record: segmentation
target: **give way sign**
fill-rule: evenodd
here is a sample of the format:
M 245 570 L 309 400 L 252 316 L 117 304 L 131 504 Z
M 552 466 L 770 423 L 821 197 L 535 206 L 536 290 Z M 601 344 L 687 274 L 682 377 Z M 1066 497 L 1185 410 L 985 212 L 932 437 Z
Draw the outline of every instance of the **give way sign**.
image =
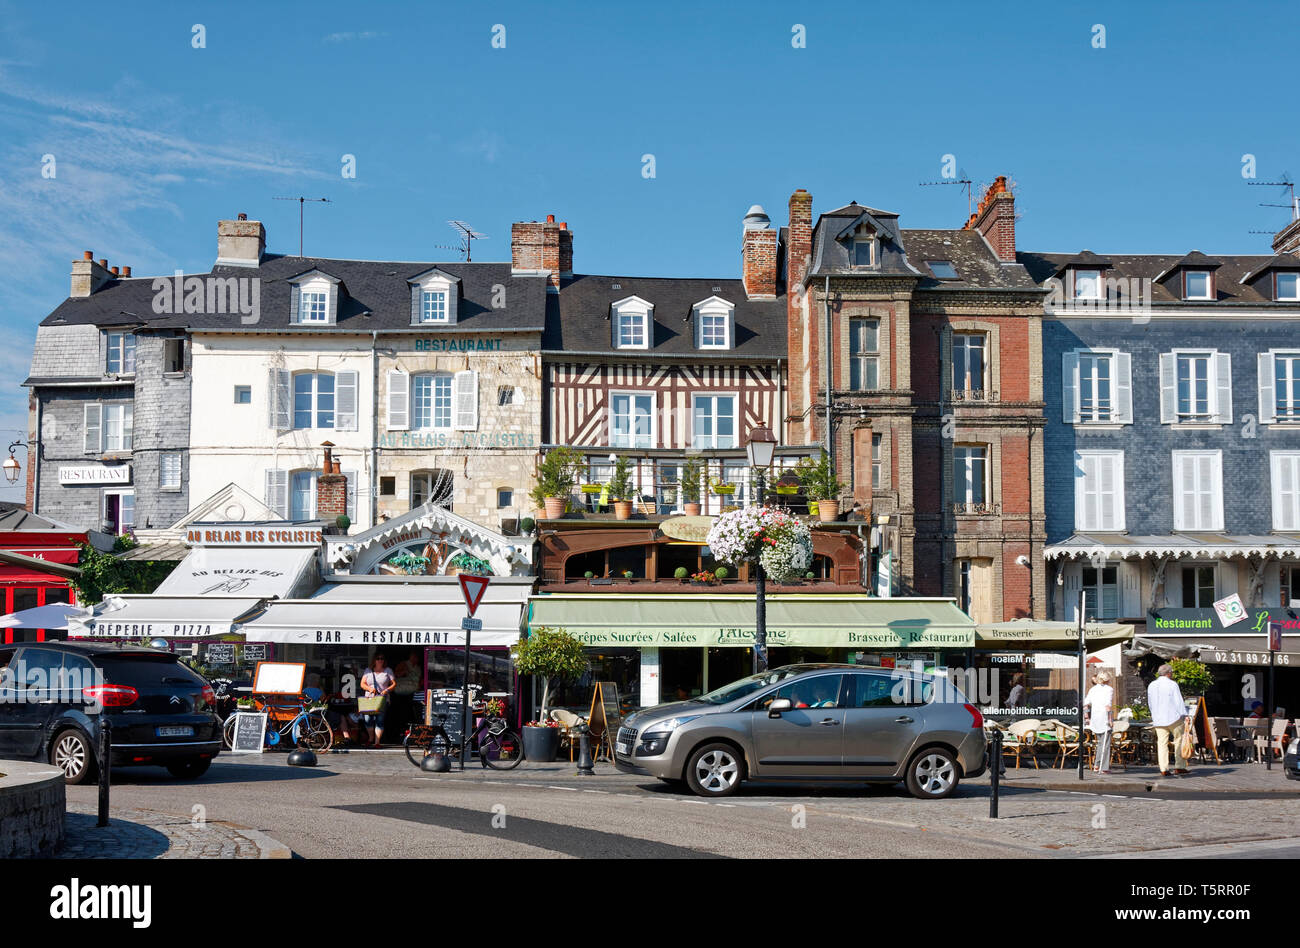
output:
M 481 602 L 490 580 L 486 577 L 474 576 L 462 573 L 458 577 L 469 615 L 473 616 Z

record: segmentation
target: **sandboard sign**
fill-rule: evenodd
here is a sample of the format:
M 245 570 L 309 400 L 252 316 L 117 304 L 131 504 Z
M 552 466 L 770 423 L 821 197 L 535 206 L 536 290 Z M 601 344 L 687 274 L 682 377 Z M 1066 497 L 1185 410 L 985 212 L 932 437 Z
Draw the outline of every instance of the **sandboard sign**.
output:
M 264 740 L 268 717 L 266 713 L 244 712 L 236 712 L 231 745 L 231 753 L 262 753 L 264 749 Z
M 482 599 L 491 578 L 477 576 L 461 573 L 458 577 L 467 608 L 469 616 L 473 617 Z

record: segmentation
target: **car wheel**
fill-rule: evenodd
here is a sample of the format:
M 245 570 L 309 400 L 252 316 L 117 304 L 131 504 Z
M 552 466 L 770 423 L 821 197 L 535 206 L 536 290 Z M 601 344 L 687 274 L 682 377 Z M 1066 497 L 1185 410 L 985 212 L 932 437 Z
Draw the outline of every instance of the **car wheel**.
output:
M 951 794 L 956 787 L 959 779 L 959 769 L 953 754 L 944 748 L 930 747 L 922 750 L 909 764 L 906 777 L 906 784 L 909 791 L 913 796 L 923 799 L 941 799 Z
M 211 763 L 211 759 L 197 758 L 188 758 L 169 762 L 165 765 L 167 770 L 175 777 L 185 779 L 197 779 L 207 772 Z
M 86 783 L 95 772 L 94 754 L 90 740 L 82 731 L 74 729 L 67 729 L 57 734 L 50 745 L 49 758 L 50 763 L 60 768 L 65 776 L 65 782 L 70 785 Z
M 743 761 L 741 755 L 733 745 L 722 743 L 706 744 L 692 754 L 686 770 L 687 783 L 693 792 L 703 797 L 716 798 L 728 796 L 736 790 L 743 778 Z

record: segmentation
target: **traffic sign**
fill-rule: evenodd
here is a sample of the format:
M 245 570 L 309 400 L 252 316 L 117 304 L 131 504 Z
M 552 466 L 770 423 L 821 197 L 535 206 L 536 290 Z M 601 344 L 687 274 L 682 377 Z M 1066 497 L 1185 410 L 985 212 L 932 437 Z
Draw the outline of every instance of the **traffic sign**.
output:
M 473 617 L 482 599 L 490 580 L 489 577 L 474 576 L 462 572 L 458 577 L 469 615 Z
M 467 617 L 462 618 L 461 627 L 463 631 L 472 632 L 478 632 L 482 631 L 483 623 L 481 619 Z

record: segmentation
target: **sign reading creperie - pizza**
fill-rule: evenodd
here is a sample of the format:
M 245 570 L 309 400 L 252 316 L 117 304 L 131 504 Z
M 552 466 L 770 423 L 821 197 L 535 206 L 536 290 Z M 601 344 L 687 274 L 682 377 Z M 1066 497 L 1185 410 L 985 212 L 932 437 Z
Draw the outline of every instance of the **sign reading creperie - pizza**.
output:
M 186 542 L 192 545 L 205 546 L 314 546 L 322 543 L 322 531 L 297 528 L 260 527 L 254 528 L 229 528 L 191 529 L 187 531 Z

